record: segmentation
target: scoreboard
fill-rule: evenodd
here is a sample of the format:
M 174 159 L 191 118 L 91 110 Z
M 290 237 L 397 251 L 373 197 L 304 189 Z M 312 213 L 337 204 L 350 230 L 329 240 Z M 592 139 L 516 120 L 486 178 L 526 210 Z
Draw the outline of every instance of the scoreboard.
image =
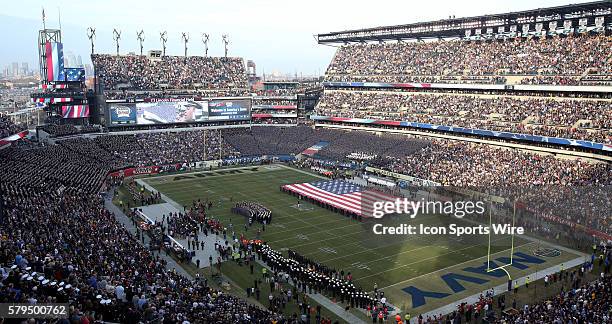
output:
M 194 98 L 190 99 L 151 99 L 140 102 L 107 102 L 108 116 L 108 126 L 133 125 L 172 124 L 205 122 L 212 121 L 228 121 L 251 120 L 251 98 L 245 98 L 202 99 Z

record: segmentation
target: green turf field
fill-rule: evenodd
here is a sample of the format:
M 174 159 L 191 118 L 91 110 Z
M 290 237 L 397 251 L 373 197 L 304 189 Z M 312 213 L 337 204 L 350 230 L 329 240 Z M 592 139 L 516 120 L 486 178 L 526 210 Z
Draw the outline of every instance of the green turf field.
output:
M 463 272 L 464 268 L 483 266 L 487 259 L 488 243 L 486 236 L 464 236 L 459 238 L 448 236 L 402 236 L 374 235 L 372 231 L 373 221 L 360 222 L 305 202 L 297 209 L 297 198 L 279 190 L 280 185 L 318 180 L 316 175 L 284 166 L 272 165 L 151 177 L 144 180 L 180 205 L 189 205 L 198 198 L 212 200 L 215 204 L 210 215 L 221 220 L 228 228 L 230 223 L 238 235 L 244 231 L 245 218 L 230 213 L 232 201 L 247 200 L 258 201 L 273 211 L 273 223 L 267 227 L 260 237 L 278 250 L 292 249 L 320 263 L 352 273 L 356 283 L 368 291 L 373 290 L 375 284 L 385 292 L 391 304 L 415 314 L 432 310 L 506 282 L 508 277 Z M 563 251 L 559 256 L 546 258 L 539 264 L 527 264 L 528 268 L 508 267 L 510 274 L 516 278 L 574 259 L 579 255 Z M 412 222 L 430 225 L 446 225 L 450 222 L 461 224 L 462 220 L 436 215 L 424 215 L 414 220 L 394 218 L 384 219 L 386 224 L 408 223 Z M 426 304 L 413 308 L 411 295 L 404 290 L 409 287 L 446 294 L 441 298 L 426 298 Z M 510 255 L 510 237 L 492 237 L 491 255 L 493 259 Z M 524 238 L 515 237 L 515 251 L 532 256 L 534 249 L 541 244 Z M 451 288 L 442 276 L 454 273 L 479 278 L 478 282 L 454 278 L 464 289 Z M 255 238 L 256 229 L 262 227 L 257 223 L 245 233 L 248 238 Z

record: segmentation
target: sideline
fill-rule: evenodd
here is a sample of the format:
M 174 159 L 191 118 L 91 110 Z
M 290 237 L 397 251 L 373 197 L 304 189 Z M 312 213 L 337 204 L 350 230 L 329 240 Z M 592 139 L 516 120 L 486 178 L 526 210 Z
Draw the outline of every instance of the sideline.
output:
M 347 321 L 348 323 L 367 324 L 366 322 L 355 315 L 349 312 L 345 311 L 345 309 L 337 304 L 333 302 L 328 298 L 321 294 L 307 294 L 307 296 L 318 303 L 322 306 L 326 308 L 337 316 Z M 257 263 L 272 272 L 272 269 L 260 260 L 256 260 Z M 294 286 L 292 278 L 290 283 L 290 285 Z
M 299 169 L 287 166 L 283 164 L 274 164 L 283 168 L 297 172 L 311 176 L 318 177 L 316 178 L 331 180 L 330 178 L 327 178 L 317 174 L 312 173 Z
M 158 192 L 163 200 L 171 205 L 176 209 L 180 211 L 183 211 L 184 207 L 177 203 L 161 192 L 153 187 L 145 181 L 146 180 L 141 178 L 139 179 L 135 179 L 136 183 L 140 185 L 145 187 L 148 191 L 153 192 Z
M 318 294 L 308 294 L 308 296 L 337 316 L 345 320 L 350 323 L 363 324 L 368 324 L 358 317 L 351 313 L 347 312 L 343 308 L 329 300 L 328 298 Z M 160 192 L 162 199 L 180 210 L 184 208 L 171 199 Z M 136 182 L 151 191 L 157 191 L 143 179 L 135 179 Z M 182 266 L 176 264 L 176 262 L 170 258 L 170 259 L 177 268 L 180 269 L 181 273 L 185 272 L 186 273 Z M 256 260 L 259 264 L 269 269 L 269 267 L 259 260 Z M 288 169 L 308 174 L 306 172 L 287 167 Z M 111 200 L 110 204 L 117 209 L 119 207 L 114 206 Z M 192 277 L 187 274 L 188 278 L 192 278 Z M 224 279 L 230 279 L 225 276 Z
M 105 208 L 111 211 L 117 221 L 132 235 L 136 232 L 136 228 L 125 214 L 120 208 L 113 204 L 112 197 L 114 197 L 115 189 L 112 189 L 107 192 L 105 196 L 104 201 Z M 164 253 L 156 253 L 152 251 L 153 254 L 163 259 L 167 262 L 167 267 L 175 270 L 183 276 L 192 280 L 195 279 L 187 272 L 171 257 Z M 147 247 L 150 241 L 150 237 L 146 234 L 145 237 L 144 243 L 139 239 L 135 238 L 137 242 Z

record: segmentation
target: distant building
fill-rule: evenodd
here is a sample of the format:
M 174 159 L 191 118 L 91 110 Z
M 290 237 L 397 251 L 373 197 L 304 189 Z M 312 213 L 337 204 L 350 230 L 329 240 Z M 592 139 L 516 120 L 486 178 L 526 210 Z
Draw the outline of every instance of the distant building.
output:
M 19 63 L 17 62 L 13 62 L 12 65 L 11 76 L 15 77 L 20 75 L 19 70 Z
M 27 62 L 22 62 L 21 67 L 21 74 L 22 76 L 26 76 L 30 75 L 29 66 Z
M 65 54 L 64 59 L 64 66 L 68 68 L 73 67 L 78 67 L 76 57 L 72 51 L 69 51 Z
M 254 61 L 250 60 L 248 60 L 247 63 L 247 76 L 250 83 L 253 84 L 257 82 L 258 80 L 256 72 L 256 65 Z

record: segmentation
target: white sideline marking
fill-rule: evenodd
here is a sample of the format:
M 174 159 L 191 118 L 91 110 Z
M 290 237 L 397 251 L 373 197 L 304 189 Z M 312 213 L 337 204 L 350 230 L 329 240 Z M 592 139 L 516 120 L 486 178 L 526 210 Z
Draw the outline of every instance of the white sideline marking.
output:
M 440 272 L 445 271 L 452 268 L 476 261 L 483 258 L 484 258 L 488 257 L 486 255 L 474 259 L 468 260 L 464 262 L 450 266 L 415 277 L 395 283 L 391 285 L 380 288 L 378 289 L 384 289 L 408 282 L 433 274 Z M 515 247 L 515 249 L 521 248 L 529 245 L 534 244 L 534 242 L 530 242 L 519 246 Z M 512 249 L 505 249 L 507 250 L 500 251 L 493 254 L 494 255 L 505 252 Z
M 453 250 L 450 252 L 423 259 L 418 260 L 420 261 L 413 262 L 397 267 L 385 270 L 375 274 L 370 275 L 363 277 L 361 277 L 357 280 L 355 281 L 360 281 L 366 278 L 368 278 L 387 272 L 392 271 L 406 267 L 413 264 L 417 264 L 427 260 L 433 259 L 442 256 L 459 252 L 459 251 L 463 251 L 474 247 L 482 245 L 483 244 L 474 244 L 476 245 L 471 245 L 461 249 L 457 250 Z M 496 242 L 502 239 L 498 239 L 498 240 L 492 242 Z

